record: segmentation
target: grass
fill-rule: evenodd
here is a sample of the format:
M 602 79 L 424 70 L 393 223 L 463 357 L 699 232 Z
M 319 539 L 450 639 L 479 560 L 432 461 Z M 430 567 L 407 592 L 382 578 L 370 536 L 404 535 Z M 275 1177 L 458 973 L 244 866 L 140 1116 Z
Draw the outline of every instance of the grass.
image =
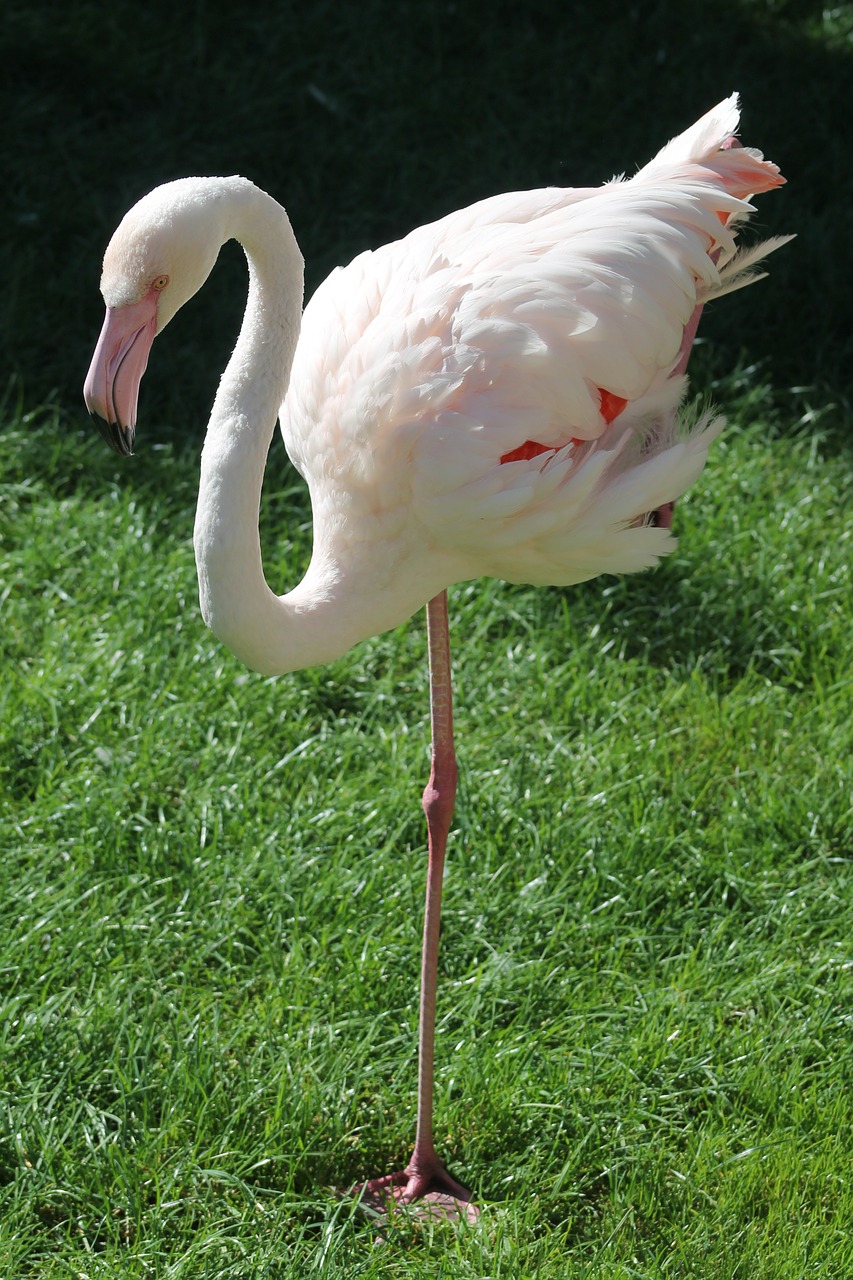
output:
M 90 447 L 60 409 L 8 413 L 3 445 L 4 692 L 0 738 L 2 875 L 4 1127 L 0 1255 L 10 1276 L 327 1276 L 840 1276 L 852 1263 L 850 1178 L 853 871 L 849 793 L 849 533 L 838 513 L 847 470 L 809 420 L 782 436 L 766 416 L 725 436 L 702 485 L 680 508 L 681 550 L 654 575 L 545 592 L 478 582 L 453 592 L 462 788 L 447 881 L 437 1084 L 441 1146 L 486 1205 L 477 1231 L 400 1228 L 385 1246 L 325 1189 L 400 1162 L 411 1140 L 423 832 L 418 806 L 428 747 L 423 626 L 418 622 L 363 645 L 338 665 L 275 681 L 251 677 L 209 637 L 197 616 L 189 539 L 195 455 L 166 446 L 127 466 Z M 306 503 L 275 460 L 286 495 L 264 513 L 269 525 L 290 505 L 290 535 L 269 573 L 292 572 L 309 550 Z M 736 424 L 756 394 L 730 386 Z
M 821 11 L 792 0 L 625 7 L 467 5 L 312 5 L 235 19 L 232 5 L 80 4 L 11 6 L 2 19 L 5 217 L 0 337 L 11 379 L 0 418 L 0 1272 L 12 1280 L 277 1280 L 314 1273 L 323 1280 L 636 1280 L 835 1280 L 851 1273 L 853 1048 L 849 443 L 849 172 L 841 166 L 852 99 L 850 6 Z M 383 1240 L 330 1189 L 400 1165 L 412 1142 L 424 831 L 418 803 L 429 760 L 423 620 L 362 644 L 338 664 L 273 681 L 249 675 L 202 628 L 190 545 L 201 426 L 237 323 L 245 272 L 235 252 L 154 352 L 143 393 L 138 459 L 117 460 L 83 422 L 78 393 L 100 322 L 96 263 L 118 216 L 147 187 L 185 172 L 245 172 L 286 201 L 309 263 L 309 287 L 359 249 L 491 191 L 550 182 L 592 183 L 638 160 L 732 87 L 743 91 L 747 132 L 788 174 L 790 185 L 761 204 L 761 228 L 800 237 L 771 261 L 771 279 L 709 312 L 692 372 L 731 420 L 700 483 L 677 510 L 680 550 L 653 574 L 545 592 L 480 581 L 451 591 L 461 784 L 447 872 L 437 1050 L 440 1149 L 485 1207 L 478 1228 L 398 1224 Z M 300 577 L 310 550 L 308 501 L 278 448 L 272 451 L 262 524 L 270 580 L 280 588 Z

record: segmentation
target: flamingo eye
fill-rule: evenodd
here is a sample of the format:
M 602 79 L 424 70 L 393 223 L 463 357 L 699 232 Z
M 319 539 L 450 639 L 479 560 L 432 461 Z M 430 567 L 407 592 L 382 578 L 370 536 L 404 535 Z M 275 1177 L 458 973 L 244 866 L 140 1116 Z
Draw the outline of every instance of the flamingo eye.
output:
M 151 286 L 154 291 L 161 292 L 168 284 L 170 279 L 168 275 L 161 275 L 154 279 Z

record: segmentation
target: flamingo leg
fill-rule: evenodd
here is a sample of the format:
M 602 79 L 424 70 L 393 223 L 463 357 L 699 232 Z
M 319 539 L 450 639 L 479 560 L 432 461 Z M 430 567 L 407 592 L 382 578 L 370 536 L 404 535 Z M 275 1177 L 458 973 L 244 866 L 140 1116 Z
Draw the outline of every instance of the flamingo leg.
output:
M 703 308 L 701 304 L 696 306 L 684 330 L 678 354 L 677 361 L 670 375 L 677 378 L 685 373 L 688 365 Z M 658 527 L 665 528 L 672 528 L 675 501 L 665 504 L 654 511 L 651 516 L 651 522 Z
M 703 309 L 703 305 L 697 305 L 694 310 L 684 330 L 677 362 L 670 376 L 674 377 L 681 376 L 686 371 Z
M 427 618 L 432 746 L 431 772 L 422 800 L 428 828 L 428 863 L 421 976 L 417 1125 L 412 1157 L 404 1170 L 368 1181 L 351 1189 L 369 1208 L 388 1213 L 395 1204 L 420 1205 L 422 1213 L 467 1218 L 474 1222 L 479 1211 L 471 1201 L 471 1192 L 449 1174 L 436 1153 L 433 1130 L 434 1041 L 436 1014 L 436 997 L 442 887 L 447 840 L 455 804 L 457 772 L 453 733 L 452 692 L 447 598 L 446 590 L 427 602 Z M 686 373 L 703 308 L 697 304 L 684 330 L 672 377 Z M 672 524 L 674 501 L 656 510 L 654 523 L 667 528 Z M 739 146 L 737 140 L 731 139 L 726 146 Z M 719 256 L 719 249 L 710 255 L 715 262 Z
M 473 1222 L 479 1212 L 471 1202 L 471 1192 L 449 1174 L 436 1153 L 433 1130 L 433 1096 L 437 974 L 442 888 L 447 839 L 454 810 L 457 782 L 457 768 L 454 745 L 447 593 L 443 592 L 428 602 L 427 612 L 432 748 L 431 772 L 422 800 L 428 831 L 428 859 L 421 976 L 417 1122 L 415 1144 L 410 1161 L 404 1170 L 371 1180 L 351 1190 L 370 1208 L 387 1213 L 397 1204 L 415 1205 L 415 1211 L 425 1216 L 466 1217 Z
M 676 363 L 670 375 L 672 377 L 679 377 L 686 372 L 704 306 L 701 304 L 696 306 L 684 330 Z M 668 528 L 672 526 L 675 502 L 670 502 L 654 511 L 652 518 L 653 523 L 659 527 Z M 710 256 L 715 263 L 719 256 L 719 250 L 714 250 Z

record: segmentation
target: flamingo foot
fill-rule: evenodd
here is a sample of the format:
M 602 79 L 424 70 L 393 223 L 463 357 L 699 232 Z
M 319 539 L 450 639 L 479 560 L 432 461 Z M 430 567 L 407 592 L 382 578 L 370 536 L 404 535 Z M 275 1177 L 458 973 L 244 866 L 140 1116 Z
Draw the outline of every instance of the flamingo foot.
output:
M 439 1160 L 435 1159 L 415 1170 L 412 1165 L 403 1170 L 353 1186 L 347 1194 L 358 1201 L 369 1212 L 390 1217 L 398 1211 L 423 1219 L 466 1220 L 473 1225 L 478 1219 L 480 1210 L 471 1200 L 472 1193 L 449 1174 Z

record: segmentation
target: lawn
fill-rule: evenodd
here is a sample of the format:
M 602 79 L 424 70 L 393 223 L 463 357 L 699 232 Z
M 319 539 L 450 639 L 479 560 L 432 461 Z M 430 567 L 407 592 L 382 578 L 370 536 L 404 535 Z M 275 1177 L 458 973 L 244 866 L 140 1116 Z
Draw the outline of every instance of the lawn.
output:
M 171 12 L 160 0 L 144 8 L 34 5 L 3 18 L 9 65 L 5 158 L 11 175 L 2 324 L 10 378 L 0 414 L 0 1273 L 12 1280 L 375 1278 L 590 1280 L 839 1278 L 853 1273 L 853 819 L 851 812 L 850 360 L 848 170 L 837 164 L 850 107 L 851 13 L 752 0 L 718 10 L 660 5 L 614 18 L 566 9 L 448 5 L 283 8 L 266 24 L 215 4 Z M 235 253 L 155 350 L 143 392 L 137 458 L 110 455 L 82 413 L 79 389 L 100 322 L 97 260 L 116 220 L 141 190 L 184 171 L 246 171 L 288 204 L 315 283 L 335 262 L 467 200 L 510 186 L 597 181 L 633 164 L 733 87 L 744 95 L 746 136 L 781 164 L 791 184 L 761 204 L 761 229 L 800 237 L 769 262 L 770 278 L 713 309 L 694 357 L 695 384 L 730 420 L 705 473 L 675 513 L 680 549 L 652 574 L 546 591 L 480 580 L 450 591 L 461 781 L 445 885 L 436 1080 L 438 1146 L 484 1210 L 477 1227 L 399 1223 L 381 1233 L 334 1189 L 400 1165 L 412 1144 L 425 831 L 419 801 L 430 758 L 424 618 L 361 645 L 336 664 L 270 680 L 249 674 L 203 629 L 190 538 L 205 411 L 238 323 L 244 269 Z M 310 509 L 280 445 L 271 452 L 262 522 L 268 578 L 279 591 L 302 575 L 310 550 Z M 637 74 L 618 80 L 629 53 Z

